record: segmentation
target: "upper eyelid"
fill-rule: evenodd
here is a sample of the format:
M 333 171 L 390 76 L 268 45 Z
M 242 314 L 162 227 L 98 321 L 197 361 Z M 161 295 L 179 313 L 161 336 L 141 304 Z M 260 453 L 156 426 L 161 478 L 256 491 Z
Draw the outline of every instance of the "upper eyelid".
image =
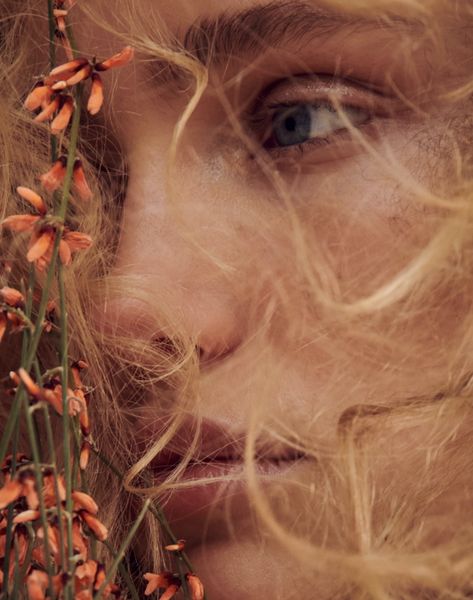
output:
M 303 94 L 295 91 L 293 100 L 277 100 L 271 101 L 279 87 L 286 86 L 295 90 L 309 80 L 320 86 L 329 86 L 331 93 L 321 93 L 321 90 L 313 89 L 312 94 L 320 93 L 319 102 L 324 101 L 332 106 L 349 107 L 371 110 L 375 114 L 382 116 L 387 116 L 400 110 L 399 98 L 394 95 L 382 93 L 379 89 L 374 89 L 369 82 L 361 82 L 353 78 L 339 77 L 335 75 L 317 74 L 310 74 L 296 75 L 276 81 L 262 91 L 251 104 L 249 110 L 245 110 L 247 121 L 252 122 L 261 120 L 263 113 L 271 110 L 272 106 L 283 107 L 289 107 L 298 104 L 311 104 L 311 96 L 309 92 Z M 343 89 L 356 93 L 352 96 L 343 98 Z M 340 97 L 335 103 L 329 96 L 336 98 L 338 93 Z

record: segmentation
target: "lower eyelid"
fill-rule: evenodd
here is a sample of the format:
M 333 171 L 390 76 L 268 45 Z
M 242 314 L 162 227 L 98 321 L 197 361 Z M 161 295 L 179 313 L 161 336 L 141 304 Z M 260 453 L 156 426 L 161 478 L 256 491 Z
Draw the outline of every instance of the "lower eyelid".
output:
M 278 146 L 263 149 L 270 157 L 272 161 L 283 160 L 282 167 L 287 167 L 292 159 L 294 162 L 301 162 L 306 155 L 309 158 L 314 158 L 314 162 L 321 163 L 332 161 L 338 159 L 348 158 L 356 153 L 364 149 L 362 143 L 354 137 L 351 131 L 347 129 L 343 129 L 325 138 L 312 138 L 301 144 L 286 147 Z M 380 134 L 379 128 L 382 117 L 377 118 L 376 121 L 374 117 L 362 125 L 355 127 L 361 134 L 373 138 Z

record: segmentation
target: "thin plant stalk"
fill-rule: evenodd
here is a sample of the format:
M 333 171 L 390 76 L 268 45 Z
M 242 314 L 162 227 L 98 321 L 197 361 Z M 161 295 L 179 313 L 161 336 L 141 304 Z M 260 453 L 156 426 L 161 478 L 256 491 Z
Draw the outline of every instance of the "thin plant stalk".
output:
M 138 592 L 128 571 L 124 566 L 122 562 L 120 562 L 118 568 L 119 573 L 122 578 L 125 582 L 127 586 L 127 589 L 131 595 L 133 600 L 140 600 Z M 113 549 L 109 542 L 105 541 L 104 540 L 104 544 L 107 548 L 113 557 L 116 558 L 116 554 L 115 554 Z
M 99 600 L 104 592 L 105 589 L 112 579 L 119 565 L 123 559 L 128 548 L 144 518 L 149 508 L 151 502 L 150 499 L 146 500 L 138 517 L 123 543 L 118 551 L 112 564 L 108 570 L 107 574 L 98 591 L 94 596 L 94 600 Z

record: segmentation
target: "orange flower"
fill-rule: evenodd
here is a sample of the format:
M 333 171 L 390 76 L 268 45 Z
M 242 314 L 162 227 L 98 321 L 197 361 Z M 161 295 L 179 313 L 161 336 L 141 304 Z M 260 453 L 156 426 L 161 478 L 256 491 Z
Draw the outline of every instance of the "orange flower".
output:
M 180 580 L 168 571 L 157 574 L 151 573 L 145 573 L 143 577 L 148 583 L 144 593 L 145 595 L 149 595 L 158 589 L 166 589 L 165 594 L 160 597 L 162 598 L 172 598 L 179 589 L 180 587 Z
M 28 231 L 32 231 L 35 224 L 39 221 L 40 217 L 32 215 L 27 214 L 25 215 L 13 215 L 4 219 L 1 223 L 2 226 L 7 228 L 14 232 L 19 233 Z
M 104 98 L 104 89 L 103 82 L 101 78 L 97 73 L 93 73 L 91 77 L 92 82 L 90 95 L 89 96 L 87 107 L 88 112 L 92 115 L 96 115 L 100 110 L 103 104 Z
M 34 121 L 40 123 L 44 122 L 48 120 L 59 110 L 61 102 L 59 94 L 50 98 L 50 102 L 44 105 L 42 111 L 34 117 Z
M 44 216 L 46 214 L 47 210 L 46 204 L 41 196 L 29 188 L 24 186 L 18 186 L 16 189 L 17 192 L 21 197 L 29 202 L 31 206 L 35 208 L 39 214 Z
M 10 504 L 17 501 L 22 495 L 23 487 L 20 482 L 15 479 L 5 484 L 0 490 L 0 510 L 4 509 Z
M 19 291 L 13 288 L 6 286 L 0 289 L 0 295 L 5 303 L 12 307 L 19 308 L 23 307 L 24 303 L 24 298 L 23 294 Z
M 88 559 L 88 546 L 87 539 L 84 535 L 80 519 L 74 517 L 72 527 L 72 534 L 73 550 L 75 555 L 80 555 L 81 559 L 85 561 Z
M 88 202 L 92 197 L 92 192 L 87 182 L 81 160 L 77 158 L 74 164 L 73 175 L 73 182 L 76 190 L 82 200 Z
M 93 115 L 97 114 L 101 108 L 103 103 L 103 81 L 98 73 L 126 65 L 131 61 L 134 55 L 134 50 L 129 45 L 120 52 L 101 62 L 90 62 L 84 57 L 68 60 L 70 61 L 53 69 L 45 80 L 46 84 L 51 86 L 52 91 L 60 91 L 78 84 L 90 78 L 92 82 L 87 108 L 88 112 Z M 59 31 L 59 36 L 62 41 L 68 40 L 66 35 Z M 29 103 L 34 104 L 33 98 Z
M 37 401 L 44 401 L 50 404 L 59 415 L 63 415 L 62 404 L 62 392 L 59 385 L 56 385 L 52 388 L 46 385 L 42 388 L 35 383 L 27 372 L 23 368 L 19 368 L 18 374 L 29 394 Z
M 34 521 L 40 518 L 40 514 L 38 510 L 31 510 L 31 509 L 22 512 L 15 516 L 12 523 L 17 524 L 24 523 Z
M 110 69 L 119 67 L 123 66 L 127 64 L 133 59 L 134 55 L 134 50 L 131 46 L 126 46 L 123 50 L 115 54 L 110 58 L 96 64 L 95 67 L 96 71 L 105 71 Z
M 108 536 L 108 531 L 106 527 L 93 515 L 84 510 L 79 512 L 81 517 L 86 524 L 89 528 L 100 541 L 105 541 Z
M 66 129 L 70 121 L 74 111 L 74 102 L 71 96 L 65 95 L 67 96 L 61 96 L 60 107 L 58 112 L 56 116 L 51 123 L 51 132 L 54 136 L 60 133 L 65 129 Z
M 161 600 L 170 600 L 172 596 L 173 598 L 180 588 L 180 584 L 171 584 L 160 597 Z
M 41 107 L 43 108 L 50 103 L 53 92 L 50 86 L 45 84 L 42 80 L 35 85 L 35 86 L 31 92 L 30 92 L 25 100 L 23 105 L 27 110 L 34 111 Z
M 46 592 L 48 588 L 49 582 L 48 576 L 46 572 L 38 569 L 32 569 L 26 579 L 26 584 L 28 596 L 28 600 L 46 600 Z
M 36 480 L 32 473 L 33 472 L 22 472 L 20 479 L 23 486 L 22 494 L 25 498 L 29 509 L 36 510 L 39 505 L 39 500 L 37 491 L 36 486 Z
M 75 576 L 79 581 L 81 585 L 85 585 L 89 586 L 94 583 L 98 567 L 97 561 L 93 560 L 86 560 L 83 564 L 78 566 L 75 571 Z
M 58 189 L 61 186 L 66 174 L 66 167 L 67 159 L 65 156 L 61 156 L 52 166 L 48 171 L 39 177 L 39 178 L 44 189 L 50 193 L 52 193 Z
M 62 476 L 56 476 L 52 471 L 44 473 L 43 478 L 43 489 L 42 494 L 46 508 L 50 508 L 66 500 L 66 489 L 64 479 Z M 56 486 L 58 490 L 58 498 L 56 495 Z
M 52 85 L 57 82 L 66 80 L 86 65 L 88 64 L 88 59 L 81 57 L 62 64 L 52 69 L 49 74 L 45 79 L 45 83 L 48 85 Z
M 84 441 L 82 444 L 80 452 L 79 465 L 81 470 L 85 470 L 87 468 L 90 456 L 90 444 L 88 441 Z
M 185 546 L 185 540 L 181 539 L 176 542 L 176 543 L 167 545 L 166 544 L 165 549 L 172 552 L 178 552 L 183 550 Z
M 67 17 L 68 13 L 68 11 L 64 9 L 54 9 L 53 12 L 54 17 L 56 22 L 56 26 L 59 31 L 64 34 L 65 34 L 66 30 L 66 24 L 65 17 Z
M 57 530 L 48 524 L 45 530 L 45 528 L 41 526 L 38 530 L 37 533 L 37 539 L 44 541 L 45 537 L 47 537 L 49 549 L 56 556 L 58 556 L 60 552 L 59 541 L 59 536 Z M 43 559 L 40 564 L 44 564 Z
M 32 190 L 20 186 L 17 190 L 20 195 L 36 208 L 42 216 L 30 215 L 13 215 L 3 220 L 1 225 L 16 233 L 31 232 L 27 260 L 35 263 L 38 270 L 43 271 L 47 268 L 51 260 L 56 232 L 55 226 L 41 221 L 41 217 L 45 217 L 46 207 L 42 198 Z M 66 266 L 70 264 L 73 253 L 87 249 L 93 244 L 91 237 L 83 233 L 71 231 L 65 227 L 59 246 L 59 255 L 62 263 Z
M 83 509 L 90 513 L 96 515 L 99 509 L 96 503 L 91 496 L 83 492 L 78 491 L 74 491 L 72 494 L 72 498 L 74 502 L 74 509 L 79 510 Z
M 98 564 L 98 566 L 94 586 L 95 591 L 99 590 L 106 578 L 105 568 L 103 564 Z M 103 596 L 106 598 L 110 596 L 110 594 L 115 594 L 119 593 L 119 589 L 117 585 L 108 582 L 104 589 Z

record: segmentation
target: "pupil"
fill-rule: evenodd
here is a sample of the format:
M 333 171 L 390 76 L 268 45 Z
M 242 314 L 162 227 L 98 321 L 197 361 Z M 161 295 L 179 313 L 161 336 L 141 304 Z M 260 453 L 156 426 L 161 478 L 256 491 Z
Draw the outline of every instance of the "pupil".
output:
M 310 107 L 302 105 L 279 112 L 273 116 L 273 135 L 278 145 L 287 146 L 300 144 L 310 139 L 312 126 Z
M 296 130 L 296 126 L 297 122 L 296 121 L 293 117 L 290 117 L 286 119 L 286 127 L 288 130 L 289 131 L 293 132 Z

